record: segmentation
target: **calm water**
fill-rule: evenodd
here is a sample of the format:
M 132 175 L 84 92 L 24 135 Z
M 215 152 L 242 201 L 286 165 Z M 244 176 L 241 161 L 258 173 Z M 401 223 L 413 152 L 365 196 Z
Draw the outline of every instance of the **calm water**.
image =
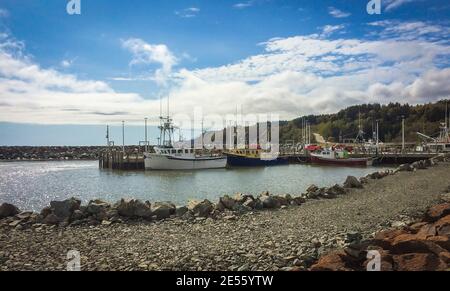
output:
M 114 172 L 98 169 L 98 163 L 94 161 L 59 161 L 57 162 L 8 162 L 0 163 L 0 202 L 7 202 L 12 203 L 24 210 L 33 210 L 37 211 L 48 205 L 51 200 L 61 200 L 74 196 L 79 198 L 86 202 L 92 199 L 99 198 L 109 201 L 114 202 L 124 197 L 136 198 L 152 201 L 172 201 L 177 204 L 181 205 L 192 199 L 202 199 L 206 198 L 215 201 L 224 194 L 244 193 L 257 194 L 267 190 L 275 194 L 287 193 L 292 194 L 301 194 L 311 183 L 320 186 L 330 186 L 336 183 L 342 183 L 349 174 L 359 177 L 379 169 L 365 168 L 328 167 L 305 165 L 293 165 L 262 168 L 226 169 L 185 172 L 159 171 Z

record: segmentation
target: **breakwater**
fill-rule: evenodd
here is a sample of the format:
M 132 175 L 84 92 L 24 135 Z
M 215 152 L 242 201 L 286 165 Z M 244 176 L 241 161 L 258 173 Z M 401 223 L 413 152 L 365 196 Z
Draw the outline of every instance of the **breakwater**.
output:
M 0 160 L 13 161 L 32 161 L 55 160 L 98 160 L 102 153 L 114 150 L 117 151 L 121 151 L 122 147 L 91 146 L 0 146 Z M 140 146 L 126 146 L 125 148 L 127 152 L 140 152 Z

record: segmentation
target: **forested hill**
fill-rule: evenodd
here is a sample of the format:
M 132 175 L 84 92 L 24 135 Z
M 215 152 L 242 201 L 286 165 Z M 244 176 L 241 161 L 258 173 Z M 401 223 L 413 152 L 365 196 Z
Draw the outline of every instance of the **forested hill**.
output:
M 372 138 L 373 129 L 376 128 L 376 121 L 379 120 L 379 136 L 381 141 L 386 142 L 397 142 L 401 141 L 402 127 L 402 116 L 405 116 L 405 134 L 407 142 L 414 142 L 419 140 L 417 133 L 418 131 L 427 135 L 434 136 L 438 135 L 440 123 L 445 121 L 446 100 L 442 100 L 438 102 L 419 105 L 412 105 L 396 103 L 391 103 L 386 105 L 374 104 L 368 104 L 352 106 L 342 110 L 335 114 L 305 116 L 311 125 L 311 132 L 320 134 L 327 140 L 333 142 L 338 142 L 344 139 L 348 139 L 355 138 L 358 132 L 359 114 L 361 119 L 362 128 L 365 133 L 365 138 L 368 139 Z M 280 139 L 284 142 L 291 140 L 298 142 L 301 137 L 302 117 L 289 121 L 281 122 Z M 449 106 L 450 112 L 450 101 Z

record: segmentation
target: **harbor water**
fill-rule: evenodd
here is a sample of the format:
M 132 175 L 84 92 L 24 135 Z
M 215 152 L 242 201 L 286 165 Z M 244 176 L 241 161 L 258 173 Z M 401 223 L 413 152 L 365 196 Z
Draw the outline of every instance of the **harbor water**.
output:
M 0 162 L 0 203 L 7 202 L 16 205 L 21 209 L 38 211 L 49 204 L 53 200 L 63 200 L 70 197 L 78 197 L 84 202 L 97 198 L 112 202 L 116 201 L 122 198 L 136 198 L 152 202 L 159 201 L 170 201 L 182 206 L 192 199 L 208 199 L 215 201 L 225 194 L 243 193 L 257 195 L 264 191 L 268 191 L 274 194 L 285 194 L 298 195 L 306 190 L 309 185 L 314 184 L 320 187 L 332 186 L 336 183 L 342 183 L 349 174 L 358 177 L 386 168 L 370 167 L 364 168 L 319 166 L 298 164 L 269 167 L 241 168 L 194 171 L 122 171 L 100 170 L 96 161 L 41 161 L 37 162 Z

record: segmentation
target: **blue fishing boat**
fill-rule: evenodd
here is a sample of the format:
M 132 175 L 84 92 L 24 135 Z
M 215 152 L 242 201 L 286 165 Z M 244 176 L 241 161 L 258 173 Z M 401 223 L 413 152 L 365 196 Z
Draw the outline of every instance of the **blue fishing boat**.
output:
M 276 154 L 257 149 L 234 149 L 236 150 L 231 150 L 224 153 L 227 157 L 227 165 L 231 167 L 252 167 L 269 166 L 284 165 L 289 163 L 287 158 L 280 157 Z

